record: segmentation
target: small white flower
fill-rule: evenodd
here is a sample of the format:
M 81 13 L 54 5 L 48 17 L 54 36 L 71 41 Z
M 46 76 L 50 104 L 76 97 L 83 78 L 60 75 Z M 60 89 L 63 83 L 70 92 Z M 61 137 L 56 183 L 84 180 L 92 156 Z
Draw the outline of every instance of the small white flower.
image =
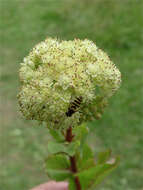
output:
M 115 66 L 109 58 L 107 54 L 97 47 L 93 42 L 86 39 L 82 40 L 76 39 L 72 41 L 60 41 L 56 39 L 48 38 L 43 42 L 37 44 L 21 64 L 20 73 L 21 89 L 18 96 L 21 111 L 27 119 L 33 119 L 47 122 L 48 126 L 65 127 L 67 124 L 76 125 L 80 122 L 87 121 L 95 118 L 99 118 L 103 113 L 103 111 L 108 102 L 108 98 L 114 94 L 120 86 L 121 78 L 120 71 Z M 78 97 L 82 97 L 82 101 L 79 107 L 71 117 L 67 117 L 66 113 L 71 105 Z

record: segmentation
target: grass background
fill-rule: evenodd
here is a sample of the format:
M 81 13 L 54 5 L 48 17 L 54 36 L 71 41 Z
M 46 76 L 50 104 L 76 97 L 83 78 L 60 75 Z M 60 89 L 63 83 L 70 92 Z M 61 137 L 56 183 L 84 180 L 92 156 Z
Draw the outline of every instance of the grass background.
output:
M 93 147 L 96 153 L 107 148 L 112 148 L 113 152 L 121 156 L 121 163 L 117 170 L 101 185 L 96 189 L 103 190 L 143 190 L 143 117 L 143 47 L 143 0 L 52 0 L 0 0 L 0 67 L 1 71 L 0 76 L 0 93 L 1 97 L 0 102 L 0 190 L 27 190 L 36 185 L 46 181 L 47 177 L 43 170 L 43 160 L 47 154 L 47 144 L 49 139 L 46 128 L 40 128 L 36 122 L 26 121 L 19 114 L 16 96 L 18 92 L 19 84 L 18 72 L 19 64 L 33 46 L 48 36 L 57 37 L 67 40 L 77 38 L 83 39 L 86 38 L 96 41 L 97 45 L 109 54 L 122 73 L 122 85 L 119 91 L 110 101 L 110 105 L 106 110 L 102 120 L 94 122 L 89 124 L 91 130 L 89 141 Z

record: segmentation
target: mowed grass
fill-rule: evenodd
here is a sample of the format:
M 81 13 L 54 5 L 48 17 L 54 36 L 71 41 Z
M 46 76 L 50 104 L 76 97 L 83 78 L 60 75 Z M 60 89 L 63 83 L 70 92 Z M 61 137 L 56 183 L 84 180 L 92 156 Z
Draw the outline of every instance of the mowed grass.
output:
M 100 190 L 143 190 L 143 107 L 143 37 L 143 1 L 135 0 L 77 0 L 0 0 L 0 66 L 1 70 L 0 91 L 1 96 L 0 107 L 0 190 L 27 190 L 36 185 L 48 180 L 43 168 L 43 161 L 47 154 L 47 145 L 50 138 L 45 127 L 39 127 L 37 122 L 25 121 L 19 113 L 16 96 L 18 92 L 19 84 L 18 72 L 20 64 L 19 64 L 33 46 L 48 36 L 55 37 L 62 39 L 87 38 L 96 42 L 98 46 L 106 51 L 121 71 L 122 73 L 122 85 L 119 91 L 110 101 L 110 106 L 106 109 L 102 120 L 89 123 L 90 131 L 89 140 L 96 154 L 100 151 L 110 147 L 113 151 L 113 155 L 120 155 L 121 159 L 119 167 L 114 172 L 111 176 L 106 179 L 104 183 L 97 188 Z

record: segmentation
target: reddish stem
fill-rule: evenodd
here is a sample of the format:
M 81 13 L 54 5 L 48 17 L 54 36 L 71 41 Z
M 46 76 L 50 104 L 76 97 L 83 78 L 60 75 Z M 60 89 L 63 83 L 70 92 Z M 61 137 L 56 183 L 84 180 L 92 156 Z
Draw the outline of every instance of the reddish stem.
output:
M 75 156 L 70 156 L 69 159 L 70 157 L 71 169 L 71 170 L 74 174 L 77 173 L 78 169 L 77 171 L 76 159 Z M 74 135 L 72 133 L 72 127 L 70 127 L 67 129 L 66 136 L 66 141 L 68 142 L 72 142 Z M 76 176 L 74 180 L 75 181 L 76 189 L 77 190 L 81 190 L 81 187 L 80 182 L 78 176 Z

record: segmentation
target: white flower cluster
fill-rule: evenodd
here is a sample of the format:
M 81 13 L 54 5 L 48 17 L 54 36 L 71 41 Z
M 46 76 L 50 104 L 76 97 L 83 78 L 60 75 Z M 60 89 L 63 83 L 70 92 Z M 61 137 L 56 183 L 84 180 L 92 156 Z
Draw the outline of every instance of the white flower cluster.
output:
M 120 71 L 115 66 L 109 58 L 107 54 L 100 49 L 92 42 L 86 39 L 82 40 L 76 39 L 72 41 L 60 41 L 56 39 L 49 38 L 34 47 L 30 53 L 21 64 L 20 72 L 21 88 L 18 97 L 21 111 L 26 118 L 47 122 L 48 126 L 60 128 L 71 125 L 73 126 L 85 121 L 101 117 L 104 108 L 107 104 L 108 100 L 120 86 L 121 78 Z M 77 103 L 73 103 L 80 97 L 82 97 L 82 101 Z M 72 111 L 73 113 L 69 116 L 65 113 Z M 72 104 L 78 104 L 73 106 Z

